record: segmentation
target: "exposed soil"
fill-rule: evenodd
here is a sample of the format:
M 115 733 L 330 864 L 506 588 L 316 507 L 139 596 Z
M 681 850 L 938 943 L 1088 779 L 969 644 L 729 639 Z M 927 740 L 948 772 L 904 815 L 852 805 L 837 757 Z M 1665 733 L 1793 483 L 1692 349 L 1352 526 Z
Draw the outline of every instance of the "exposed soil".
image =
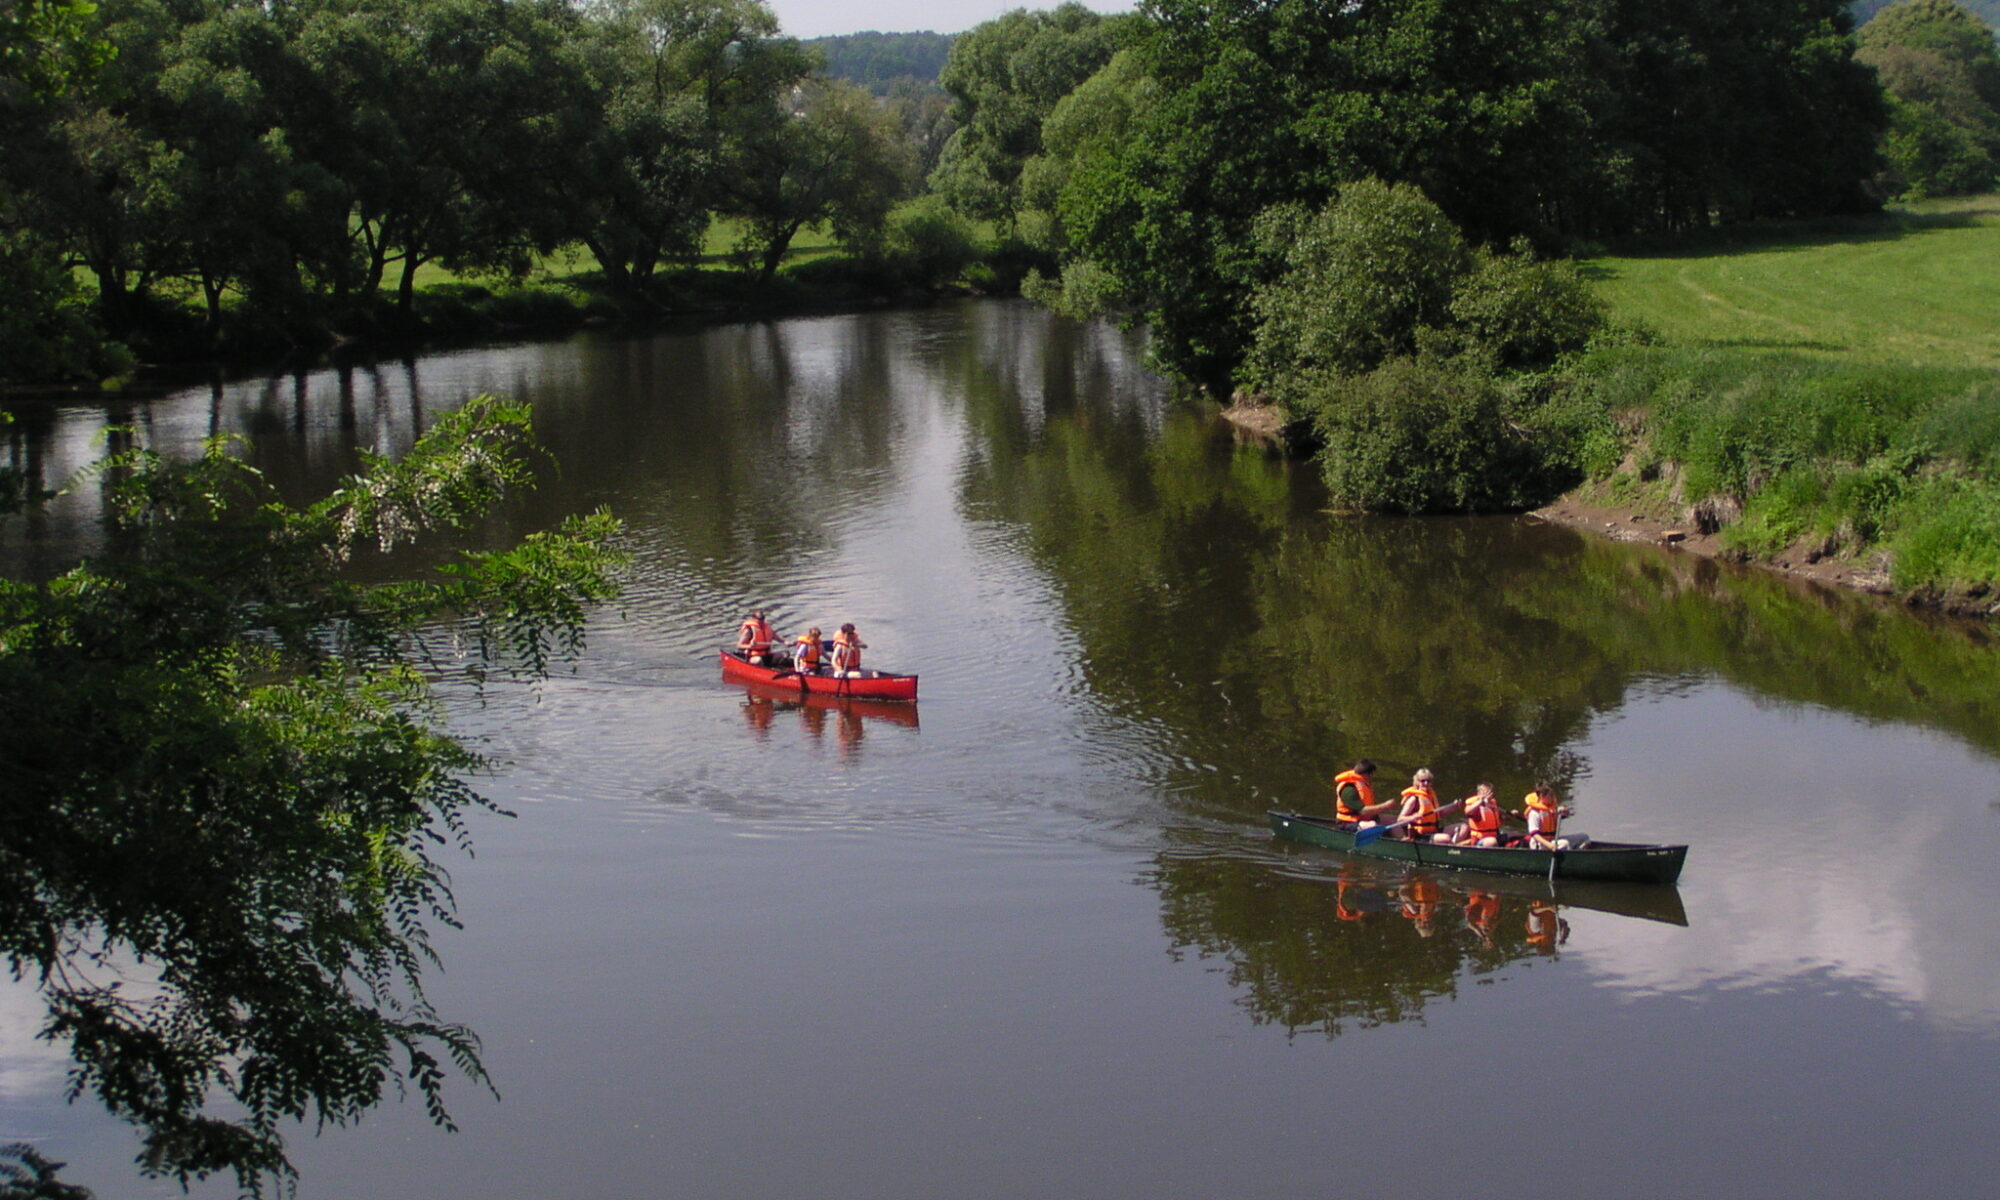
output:
M 1822 545 L 1800 544 L 1768 558 L 1759 558 L 1725 546 L 1719 529 L 1704 529 L 1703 514 L 1671 511 L 1645 502 L 1618 504 L 1573 493 L 1529 515 L 1621 541 L 1653 543 L 1673 552 L 1752 565 L 1825 586 L 1847 588 L 1896 598 L 1909 607 L 1932 610 L 1960 616 L 2000 617 L 2000 598 L 1984 587 L 1956 593 L 1921 592 L 1900 594 L 1891 586 L 1886 555 L 1871 551 L 1850 558 L 1828 553 Z

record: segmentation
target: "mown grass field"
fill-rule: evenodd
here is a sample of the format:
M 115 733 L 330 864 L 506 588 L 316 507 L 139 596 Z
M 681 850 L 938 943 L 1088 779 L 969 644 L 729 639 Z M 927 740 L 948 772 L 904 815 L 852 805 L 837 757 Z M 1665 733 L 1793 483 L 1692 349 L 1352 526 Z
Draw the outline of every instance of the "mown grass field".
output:
M 2000 367 L 2000 194 L 1900 207 L 1875 218 L 1805 224 L 1745 234 L 1725 232 L 1654 253 L 1642 247 L 1583 261 L 1583 265 L 1619 318 L 1651 326 L 1670 344 L 1797 352 L 1808 355 L 1906 365 Z

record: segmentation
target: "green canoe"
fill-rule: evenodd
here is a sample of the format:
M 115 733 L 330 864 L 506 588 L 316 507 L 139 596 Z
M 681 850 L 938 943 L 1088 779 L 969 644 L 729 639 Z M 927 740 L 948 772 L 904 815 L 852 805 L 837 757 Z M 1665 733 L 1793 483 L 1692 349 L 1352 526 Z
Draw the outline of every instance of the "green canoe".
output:
M 1523 848 L 1484 848 L 1405 841 L 1386 836 L 1356 848 L 1354 830 L 1341 828 L 1331 818 L 1273 811 L 1267 813 L 1274 833 L 1286 839 L 1366 856 L 1425 865 L 1544 877 L 1561 880 L 1673 884 L 1681 873 L 1687 852 L 1686 845 L 1656 845 L 1591 841 L 1582 848 L 1552 851 Z

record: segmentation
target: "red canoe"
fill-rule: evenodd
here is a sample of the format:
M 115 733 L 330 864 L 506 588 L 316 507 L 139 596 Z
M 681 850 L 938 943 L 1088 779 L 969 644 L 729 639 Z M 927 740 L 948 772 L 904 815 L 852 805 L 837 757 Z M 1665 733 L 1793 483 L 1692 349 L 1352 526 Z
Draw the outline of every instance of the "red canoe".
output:
M 917 698 L 917 676 L 865 670 L 858 673 L 859 677 L 835 676 L 831 674 L 805 674 L 786 668 L 777 668 L 752 664 L 731 648 L 721 650 L 721 666 L 724 679 L 740 683 L 766 684 L 803 693 L 871 700 L 914 702 Z

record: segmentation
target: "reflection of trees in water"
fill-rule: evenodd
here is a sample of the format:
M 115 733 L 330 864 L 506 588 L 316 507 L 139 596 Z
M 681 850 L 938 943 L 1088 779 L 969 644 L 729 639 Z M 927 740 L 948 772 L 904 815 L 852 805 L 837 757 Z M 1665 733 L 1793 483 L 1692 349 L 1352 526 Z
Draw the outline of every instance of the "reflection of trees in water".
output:
M 1615 545 L 1522 519 L 1325 518 L 1310 474 L 1235 446 L 1199 414 L 1169 410 L 1151 437 L 1120 411 L 1097 412 L 1080 396 L 1077 410 L 1030 431 L 999 404 L 972 425 L 979 442 L 961 486 L 968 507 L 1027 527 L 1034 555 L 1058 586 L 1092 693 L 1133 718 L 1157 724 L 1173 754 L 1158 783 L 1215 809 L 1250 814 L 1276 801 L 1311 807 L 1326 796 L 1329 771 L 1363 754 L 1383 763 L 1392 793 L 1418 765 L 1432 766 L 1451 799 L 1490 778 L 1510 803 L 1540 776 L 1567 792 L 1587 768 L 1572 749 L 1596 717 L 1672 680 L 1718 675 L 1758 695 L 1950 729 L 1989 751 L 2000 750 L 2000 648 L 1989 631 L 1920 618 L 1865 597 L 1840 595 L 1658 549 Z
M 1176 950 L 1222 960 L 1254 1021 L 1296 1029 L 1321 1029 L 1331 1038 L 1352 1025 L 1364 1028 L 1418 1017 L 1432 999 L 1455 996 L 1463 981 L 1540 954 L 1555 954 L 1567 928 L 1558 905 L 1548 900 L 1499 894 L 1443 873 L 1412 872 L 1399 877 L 1344 863 L 1334 880 L 1298 878 L 1265 861 L 1167 853 L 1157 859 L 1153 880 L 1161 895 L 1163 925 Z

